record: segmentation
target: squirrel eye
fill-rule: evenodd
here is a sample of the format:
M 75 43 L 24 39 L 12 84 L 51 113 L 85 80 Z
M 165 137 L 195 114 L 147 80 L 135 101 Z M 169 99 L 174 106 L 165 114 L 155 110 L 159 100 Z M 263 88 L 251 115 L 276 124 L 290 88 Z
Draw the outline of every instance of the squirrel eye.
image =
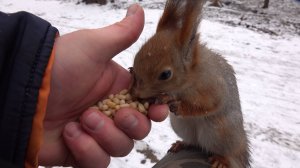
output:
M 172 74 L 171 70 L 166 70 L 162 72 L 159 77 L 159 80 L 166 80 L 170 78 Z

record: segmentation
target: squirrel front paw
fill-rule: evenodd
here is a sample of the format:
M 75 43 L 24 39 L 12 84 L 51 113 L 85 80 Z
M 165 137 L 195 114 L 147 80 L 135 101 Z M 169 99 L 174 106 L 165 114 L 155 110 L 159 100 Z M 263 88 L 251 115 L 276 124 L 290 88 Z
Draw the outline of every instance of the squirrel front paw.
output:
M 176 115 L 177 113 L 180 109 L 179 110 L 180 106 L 180 101 L 175 100 L 175 98 L 174 97 L 167 94 L 160 94 L 160 95 L 156 97 L 155 105 L 156 104 L 168 104 L 170 111 L 171 112 L 175 114 Z
M 180 101 L 171 101 L 169 102 L 168 103 L 168 107 L 169 105 L 170 112 L 174 113 L 175 115 L 179 114 L 177 113 L 180 112 Z
M 177 142 L 173 143 L 171 147 L 168 151 L 168 153 L 176 153 L 183 149 L 185 146 L 185 144 L 181 141 L 175 141 Z

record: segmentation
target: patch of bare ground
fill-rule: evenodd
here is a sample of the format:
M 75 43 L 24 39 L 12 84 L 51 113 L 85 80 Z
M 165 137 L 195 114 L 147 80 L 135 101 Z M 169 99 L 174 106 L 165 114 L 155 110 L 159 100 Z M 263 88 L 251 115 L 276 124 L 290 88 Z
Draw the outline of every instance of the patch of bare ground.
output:
M 141 163 L 144 164 L 145 164 L 147 159 L 149 159 L 151 163 L 157 163 L 159 160 L 156 155 L 155 155 L 153 150 L 150 148 L 148 144 L 147 144 L 145 148 L 141 149 L 139 149 L 135 150 L 139 153 L 143 154 L 145 157 L 142 161 L 141 159 Z

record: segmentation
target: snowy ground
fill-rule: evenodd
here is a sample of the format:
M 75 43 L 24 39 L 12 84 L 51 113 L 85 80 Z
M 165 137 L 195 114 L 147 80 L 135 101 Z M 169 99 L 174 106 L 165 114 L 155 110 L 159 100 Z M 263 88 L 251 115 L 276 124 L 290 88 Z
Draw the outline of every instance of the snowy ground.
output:
M 268 9 L 262 9 L 263 4 L 264 0 L 222 0 L 223 4 L 223 8 L 206 8 L 205 13 L 205 18 L 234 26 L 238 26 L 245 27 L 249 29 L 270 34 L 274 35 L 295 34 L 300 35 L 300 6 L 299 1 L 293 0 L 271 0 Z
M 247 29 L 242 26 L 239 27 L 213 21 L 205 16 L 200 29 L 202 35 L 201 40 L 206 43 L 212 49 L 220 53 L 226 57 L 236 70 L 241 99 L 245 121 L 245 125 L 251 141 L 253 162 L 252 167 L 257 168 L 293 168 L 300 164 L 300 115 L 298 115 L 300 107 L 300 34 L 287 30 L 287 33 L 279 33 L 276 35 Z M 135 0 L 123 3 L 121 8 L 114 5 L 102 6 L 94 5 L 76 4 L 77 0 L 28 0 L 24 1 L 16 0 L 0 0 L 0 10 L 5 12 L 28 11 L 41 17 L 47 20 L 60 30 L 61 34 L 84 28 L 94 28 L 106 26 L 122 19 L 125 15 L 126 11 L 123 7 L 128 5 Z M 141 141 L 136 142 L 135 148 L 127 157 L 121 158 L 114 158 L 111 163 L 110 168 L 138 168 L 143 167 L 147 168 L 153 166 L 156 161 L 163 157 L 169 147 L 177 138 L 171 129 L 168 120 L 162 123 L 153 123 L 153 128 L 148 137 Z M 160 1 L 151 0 L 143 2 L 145 8 L 146 22 L 144 30 L 140 38 L 136 43 L 116 57 L 115 60 L 126 68 L 131 66 L 135 54 L 143 43 L 154 33 L 157 22 L 162 12 Z M 285 28 L 280 30 L 284 32 Z

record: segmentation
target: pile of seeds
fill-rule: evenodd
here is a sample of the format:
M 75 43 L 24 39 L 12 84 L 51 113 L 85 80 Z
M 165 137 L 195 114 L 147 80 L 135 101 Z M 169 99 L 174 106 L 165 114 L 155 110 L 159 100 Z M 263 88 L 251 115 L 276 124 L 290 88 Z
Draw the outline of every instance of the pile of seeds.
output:
M 116 94 L 110 94 L 108 98 L 98 102 L 94 107 L 97 108 L 106 115 L 111 118 L 113 118 L 115 114 L 120 108 L 127 107 L 131 107 L 136 109 L 140 112 L 146 115 L 148 111 L 149 107 L 149 103 L 148 102 L 142 103 L 138 101 L 133 101 L 131 96 L 127 89 L 125 89 Z

